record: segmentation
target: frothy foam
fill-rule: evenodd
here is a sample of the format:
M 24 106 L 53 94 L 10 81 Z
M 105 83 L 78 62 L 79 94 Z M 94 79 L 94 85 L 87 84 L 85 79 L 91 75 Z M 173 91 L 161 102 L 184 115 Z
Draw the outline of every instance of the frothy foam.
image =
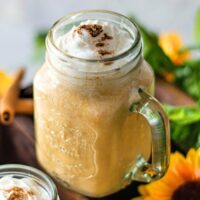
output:
M 14 178 L 13 176 L 9 175 L 5 176 L 0 179 L 0 199 L 3 200 L 19 199 L 28 200 L 45 200 L 49 199 L 49 197 L 46 191 L 32 179 L 30 178 L 24 178 L 18 179 L 20 178 Z
M 59 48 L 67 53 L 72 56 L 87 59 L 102 59 L 112 57 L 120 54 L 124 52 L 130 48 L 133 44 L 134 40 L 128 32 L 124 30 L 118 25 L 111 23 L 102 21 L 92 20 L 87 21 L 83 22 L 79 25 L 73 27 L 70 31 L 63 35 L 57 38 L 55 42 L 58 47 Z

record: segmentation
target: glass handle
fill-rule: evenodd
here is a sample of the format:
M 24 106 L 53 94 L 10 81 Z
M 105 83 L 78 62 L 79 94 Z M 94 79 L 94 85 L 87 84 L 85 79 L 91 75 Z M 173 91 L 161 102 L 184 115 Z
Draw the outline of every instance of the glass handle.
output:
M 152 138 L 152 142 L 151 163 L 147 162 L 141 154 L 137 158 L 136 164 L 132 170 L 124 177 L 126 178 L 134 180 L 148 182 L 161 178 L 165 173 L 168 167 L 169 162 L 170 150 L 170 138 L 169 121 L 160 103 L 152 96 L 145 92 L 140 88 L 138 91 L 141 98 L 140 102 L 131 106 L 130 111 L 139 113 L 145 117 L 149 123 L 151 130 Z

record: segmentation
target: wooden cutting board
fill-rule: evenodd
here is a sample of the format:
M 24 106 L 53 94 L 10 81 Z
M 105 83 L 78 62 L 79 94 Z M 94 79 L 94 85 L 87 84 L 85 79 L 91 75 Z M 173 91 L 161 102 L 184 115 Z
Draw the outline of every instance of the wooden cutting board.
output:
M 37 162 L 35 154 L 34 141 L 34 133 L 33 118 L 34 117 L 30 116 L 19 115 L 15 117 L 14 123 L 10 126 L 4 126 L 0 125 L 0 163 L 2 164 L 13 163 L 17 163 L 29 165 L 40 168 Z M 156 85 L 156 92 L 155 96 L 162 102 L 167 103 L 174 105 L 186 105 L 194 103 L 193 99 L 189 97 L 177 88 L 170 84 L 162 80 L 157 80 Z M 107 197 L 101 198 L 98 200 L 128 200 L 136 195 L 136 187 L 139 184 L 135 182 L 125 189 L 115 194 L 111 195 Z M 66 189 L 63 189 L 61 185 L 57 184 L 58 189 L 61 200 L 88 200 L 93 198 L 88 198 L 76 193 Z M 22 89 L 21 96 L 25 98 L 28 97 L 32 97 L 32 86 Z

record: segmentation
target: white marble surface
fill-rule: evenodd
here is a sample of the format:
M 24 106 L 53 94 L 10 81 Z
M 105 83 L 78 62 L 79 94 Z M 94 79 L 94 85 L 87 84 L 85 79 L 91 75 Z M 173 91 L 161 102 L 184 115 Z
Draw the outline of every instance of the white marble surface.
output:
M 33 36 L 36 31 L 45 27 L 48 28 L 60 17 L 71 12 L 78 11 L 84 9 L 106 9 L 116 11 L 125 14 L 132 14 L 136 16 L 146 25 L 153 30 L 160 32 L 172 31 L 176 31 L 181 33 L 187 43 L 192 43 L 192 32 L 195 12 L 198 6 L 200 6 L 200 0 L 55 0 L 0 0 L 0 68 L 12 73 L 19 65 L 25 65 L 28 70 L 26 82 L 30 82 L 36 71 L 39 66 L 34 66 L 31 61 L 33 46 Z

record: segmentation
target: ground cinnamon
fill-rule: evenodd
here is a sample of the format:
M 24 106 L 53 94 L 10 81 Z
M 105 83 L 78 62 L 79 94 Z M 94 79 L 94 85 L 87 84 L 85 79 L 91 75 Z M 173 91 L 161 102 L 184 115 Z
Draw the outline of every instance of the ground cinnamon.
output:
M 17 187 L 14 187 L 8 190 L 4 190 L 9 193 L 10 193 L 10 195 L 7 200 L 22 200 L 27 199 L 28 196 L 32 196 L 35 194 L 31 191 L 25 191 L 25 190 L 21 188 L 16 186 Z
M 92 37 L 96 37 L 103 31 L 103 27 L 101 25 L 95 24 L 83 24 L 85 25 L 81 25 L 79 28 L 74 31 L 77 31 L 78 34 L 82 34 L 82 31 L 83 29 L 89 32 L 89 33 Z
M 18 100 L 20 89 L 20 82 L 23 77 L 24 73 L 24 69 L 22 68 L 20 68 L 14 75 L 13 80 L 11 85 L 8 89 L 6 93 L 2 96 L 1 102 L 0 115 L 0 120 L 2 124 L 8 125 L 12 123 L 13 121 L 16 109 L 15 110 L 16 104 Z

